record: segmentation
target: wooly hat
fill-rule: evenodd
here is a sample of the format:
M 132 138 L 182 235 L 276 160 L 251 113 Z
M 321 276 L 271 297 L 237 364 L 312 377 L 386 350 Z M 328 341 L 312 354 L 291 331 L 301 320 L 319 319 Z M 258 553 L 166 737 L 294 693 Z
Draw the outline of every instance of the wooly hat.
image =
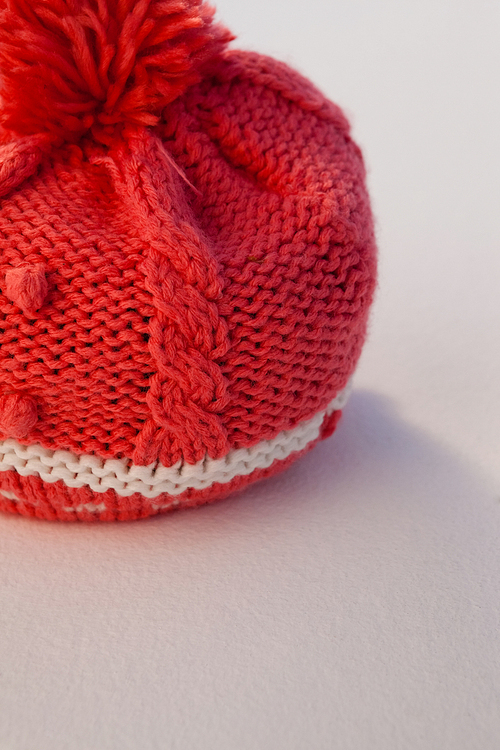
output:
M 362 158 L 341 111 L 300 75 L 278 61 L 257 54 L 228 49 L 231 34 L 213 21 L 213 10 L 198 0 L 0 0 L 0 509 L 41 518 L 67 520 L 134 519 L 209 501 L 282 470 L 335 429 L 362 346 L 375 282 L 375 245 Z

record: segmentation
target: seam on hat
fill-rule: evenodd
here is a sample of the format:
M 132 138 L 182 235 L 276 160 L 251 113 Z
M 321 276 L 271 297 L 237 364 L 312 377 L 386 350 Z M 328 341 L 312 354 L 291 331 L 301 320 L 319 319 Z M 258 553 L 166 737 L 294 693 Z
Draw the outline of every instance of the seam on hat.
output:
M 217 482 L 224 484 L 239 476 L 245 476 L 257 469 L 267 468 L 276 460 L 283 460 L 293 453 L 302 450 L 319 437 L 324 417 L 343 408 L 350 394 L 352 385 L 351 380 L 325 409 L 319 412 L 315 416 L 291 429 L 280 433 L 273 439 L 260 442 L 249 448 L 231 449 L 223 459 L 211 459 L 207 457 L 195 464 L 190 464 L 180 461 L 169 467 L 156 463 L 145 466 L 134 465 L 129 459 L 102 459 L 94 455 L 78 455 L 69 451 L 47 449 L 38 444 L 22 445 L 12 438 L 0 442 L 0 472 L 13 470 L 22 476 L 37 476 L 46 482 L 53 483 L 61 480 L 67 486 L 73 488 L 87 487 L 98 493 L 103 493 L 111 489 L 124 498 L 136 493 L 152 500 L 164 493 L 175 496 L 189 489 L 202 490 Z

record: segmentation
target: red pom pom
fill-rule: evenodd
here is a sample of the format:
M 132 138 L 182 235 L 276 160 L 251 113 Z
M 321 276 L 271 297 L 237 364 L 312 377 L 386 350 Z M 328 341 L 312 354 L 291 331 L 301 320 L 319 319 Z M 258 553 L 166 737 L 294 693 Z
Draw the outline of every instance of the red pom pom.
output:
M 0 431 L 9 437 L 21 439 L 25 437 L 35 425 L 38 419 L 36 400 L 27 395 L 16 393 L 7 394 L 0 397 Z
M 42 264 L 36 264 L 32 265 L 25 265 L 9 269 L 6 273 L 5 280 L 5 290 L 7 297 L 20 307 L 26 315 L 31 315 L 43 305 L 48 292 L 48 285 L 46 277 L 46 267 Z
M 124 122 L 146 125 L 155 124 L 162 109 L 201 77 L 200 66 L 220 52 L 233 37 L 227 30 L 211 22 L 215 11 L 200 0 L 4 0 L 0 14 L 1 122 L 6 129 L 25 135 L 49 132 L 54 139 L 75 140 L 94 125 L 108 126 Z

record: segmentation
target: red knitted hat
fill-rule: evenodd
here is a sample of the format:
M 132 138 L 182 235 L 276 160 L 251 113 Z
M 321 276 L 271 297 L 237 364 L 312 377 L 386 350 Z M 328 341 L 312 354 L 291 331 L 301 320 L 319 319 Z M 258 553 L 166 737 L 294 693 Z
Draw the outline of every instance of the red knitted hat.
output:
M 226 48 L 233 36 L 213 22 L 213 10 L 199 0 L 0 0 L 0 509 L 48 519 L 73 520 L 137 519 L 174 508 L 205 503 L 281 470 L 335 429 L 362 346 L 375 282 L 375 243 L 362 159 L 342 112 L 295 71 L 268 57 Z

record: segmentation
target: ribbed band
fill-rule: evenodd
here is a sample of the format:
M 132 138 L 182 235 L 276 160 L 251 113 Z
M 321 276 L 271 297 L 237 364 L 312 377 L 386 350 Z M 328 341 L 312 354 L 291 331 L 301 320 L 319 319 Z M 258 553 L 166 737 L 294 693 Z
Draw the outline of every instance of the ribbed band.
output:
M 260 442 L 250 448 L 232 449 L 224 458 L 216 460 L 207 458 L 192 465 L 179 462 L 169 468 L 157 463 L 146 466 L 135 465 L 128 459 L 112 459 L 104 460 L 94 455 L 78 455 L 69 451 L 47 449 L 37 444 L 25 446 L 13 439 L 0 441 L 0 471 L 15 471 L 22 476 L 36 476 L 49 483 L 61 481 L 69 488 L 87 487 L 98 494 L 113 489 L 118 496 L 127 497 L 139 492 L 145 498 L 153 499 L 165 493 L 173 496 L 181 494 L 189 489 L 203 490 L 215 483 L 226 484 L 236 477 L 248 475 L 258 469 L 264 469 L 272 465 L 274 461 L 287 459 L 292 453 L 301 451 L 318 438 L 324 417 L 343 408 L 349 396 L 351 388 L 350 382 L 326 408 L 307 421 L 301 423 L 291 430 L 281 432 L 274 439 Z

